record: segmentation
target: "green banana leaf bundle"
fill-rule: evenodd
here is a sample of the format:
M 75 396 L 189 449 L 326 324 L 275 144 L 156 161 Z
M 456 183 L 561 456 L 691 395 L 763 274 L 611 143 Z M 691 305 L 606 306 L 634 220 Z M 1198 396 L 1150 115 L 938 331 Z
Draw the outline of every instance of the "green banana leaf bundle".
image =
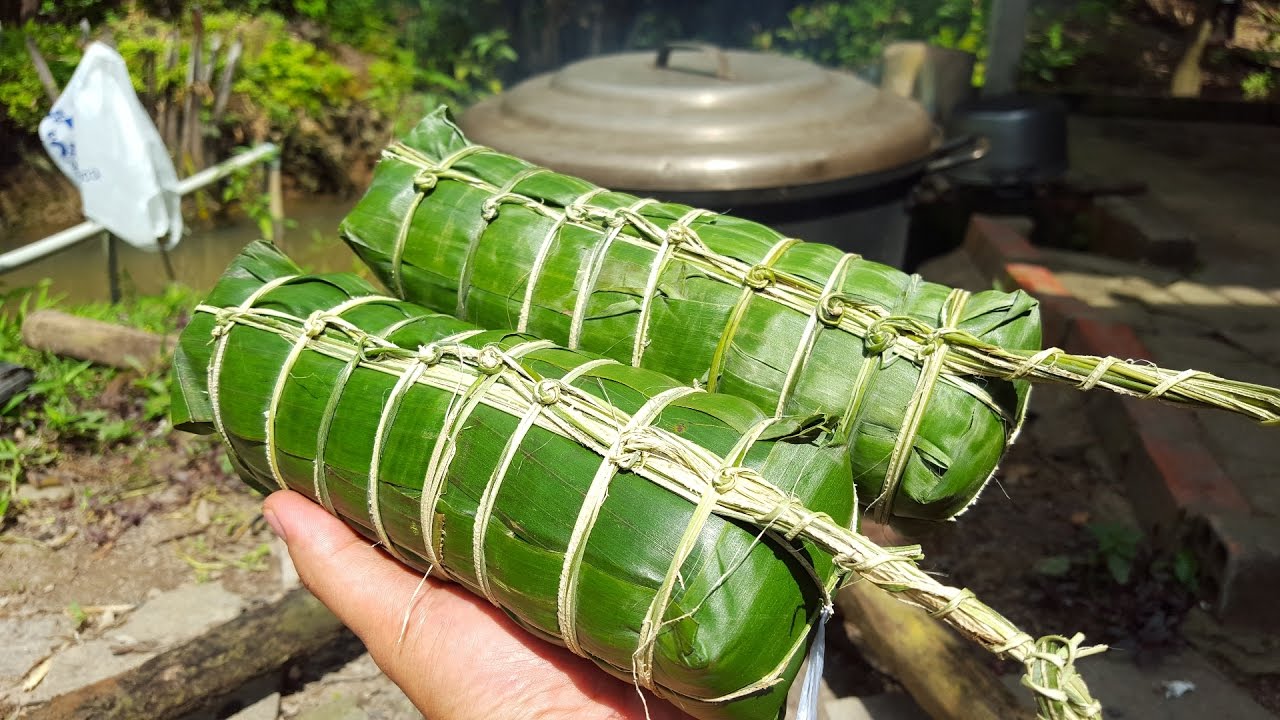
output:
M 1100 711 L 1073 669 L 1082 637 L 1033 640 L 963 590 L 943 586 L 916 567 L 914 550 L 880 548 L 855 532 L 856 505 L 848 483 L 847 452 L 832 440 L 828 418 L 779 419 L 738 398 L 696 390 L 657 373 L 555 346 L 525 334 L 487 330 L 384 296 L 354 275 L 307 276 L 270 245 L 256 242 L 237 258 L 183 331 L 174 359 L 173 421 L 180 430 L 220 433 L 241 476 L 261 489 L 290 488 L 304 493 L 411 567 L 458 583 L 497 605 L 532 634 L 564 645 L 607 671 L 704 718 L 770 718 L 779 716 L 789 686 L 830 610 L 830 592 L 851 576 L 866 579 L 932 611 L 989 649 L 1023 660 L 1047 717 L 1093 717 Z
M 406 139 L 386 149 L 369 191 L 341 226 L 344 239 L 394 294 L 484 326 L 511 327 L 724 393 L 737 395 L 776 415 L 823 413 L 837 418 L 836 434 L 847 438 L 858 494 L 876 520 L 909 527 L 953 518 L 970 505 L 989 479 L 1024 418 L 1030 380 L 1063 382 L 1179 402 L 1225 407 L 1273 422 L 1280 411 L 1280 393 L 1268 388 L 1219 380 L 1205 373 L 1175 373 L 1140 364 L 1040 350 L 1038 303 L 1023 292 L 966 294 L 820 244 L 797 242 L 761 225 L 734 217 L 609 191 L 468 142 L 443 110 L 427 116 Z

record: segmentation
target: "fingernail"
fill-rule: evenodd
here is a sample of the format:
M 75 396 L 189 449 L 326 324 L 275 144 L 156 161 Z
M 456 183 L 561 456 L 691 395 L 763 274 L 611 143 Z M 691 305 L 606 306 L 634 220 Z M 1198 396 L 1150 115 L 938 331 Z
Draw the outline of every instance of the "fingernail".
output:
M 264 511 L 264 518 L 276 536 L 287 542 L 287 538 L 282 524 L 276 514 L 269 508 Z

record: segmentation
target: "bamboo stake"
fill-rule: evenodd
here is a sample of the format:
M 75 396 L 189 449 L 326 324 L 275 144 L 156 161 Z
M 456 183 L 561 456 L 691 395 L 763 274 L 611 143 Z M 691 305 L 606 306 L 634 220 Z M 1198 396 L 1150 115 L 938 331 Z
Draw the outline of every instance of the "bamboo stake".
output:
M 43 56 L 35 42 L 30 36 L 25 36 L 24 41 L 26 48 L 41 83 L 51 104 L 55 103 L 60 95 L 60 90 Z
M 202 53 L 204 40 L 202 11 L 198 7 L 192 10 L 193 34 L 187 70 L 181 137 L 180 136 L 180 157 L 188 175 L 203 168 L 198 112 L 197 95 L 197 82 L 202 73 Z
M 163 98 L 162 122 L 164 143 L 176 161 L 181 162 L 181 149 L 178 143 L 177 118 L 178 114 L 175 107 L 174 86 L 166 81 Z M 166 77 L 170 77 L 179 62 L 180 52 L 180 38 L 176 31 L 170 34 L 168 42 L 168 56 L 166 62 Z
M 232 86 L 232 82 L 237 64 L 243 50 L 243 43 L 241 37 L 236 37 L 228 49 L 219 82 L 212 114 L 212 122 L 216 125 L 221 119 L 228 104 Z

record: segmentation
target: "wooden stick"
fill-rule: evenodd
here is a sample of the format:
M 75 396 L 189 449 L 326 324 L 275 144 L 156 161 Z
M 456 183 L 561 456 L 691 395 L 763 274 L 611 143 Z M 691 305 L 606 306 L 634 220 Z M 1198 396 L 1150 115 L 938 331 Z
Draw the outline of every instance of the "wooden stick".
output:
M 39 310 L 28 315 L 22 326 L 22 341 L 29 347 L 63 356 L 92 361 L 97 364 L 125 369 L 134 368 L 140 365 L 144 368 L 154 367 L 163 362 L 168 350 L 173 347 L 174 339 L 136 329 L 67 314 L 56 310 Z
M 30 36 L 25 36 L 24 40 L 26 48 L 40 81 L 44 88 L 51 104 L 55 103 L 60 95 L 60 90 L 43 56 L 35 42 Z
M 167 82 L 164 89 L 163 114 L 163 139 L 174 158 L 175 162 L 181 165 L 182 153 L 178 138 L 177 123 L 178 113 L 175 107 L 173 84 Z M 180 55 L 180 37 L 176 31 L 170 34 L 168 42 L 168 56 L 166 62 L 166 78 L 170 76 L 177 65 Z
M 972 647 L 919 609 L 905 605 L 869 582 L 856 582 L 837 594 L 836 602 L 849 625 L 853 626 L 852 638 L 877 664 L 903 684 L 923 710 L 937 720 L 1035 720 L 1035 712 L 1021 705 L 988 666 L 975 657 Z
M 203 31 L 202 12 L 198 7 L 192 10 L 193 33 L 187 70 L 183 115 L 181 124 L 180 151 L 179 159 L 187 174 L 191 174 L 203 168 L 199 162 L 201 140 L 199 136 L 198 106 L 196 102 L 198 81 L 202 73 L 201 65 L 203 44 Z
M 236 37 L 227 52 L 223 70 L 219 80 L 219 85 L 212 114 L 212 120 L 215 125 L 219 122 L 229 101 L 235 69 L 243 50 L 243 43 L 241 37 Z
M 233 692 L 251 680 L 276 671 L 289 662 L 312 655 L 349 631 L 304 588 L 297 588 L 279 600 L 250 611 L 186 643 L 160 654 L 134 669 L 57 697 L 40 707 L 24 708 L 21 717 L 31 720 L 167 720 L 188 715 Z

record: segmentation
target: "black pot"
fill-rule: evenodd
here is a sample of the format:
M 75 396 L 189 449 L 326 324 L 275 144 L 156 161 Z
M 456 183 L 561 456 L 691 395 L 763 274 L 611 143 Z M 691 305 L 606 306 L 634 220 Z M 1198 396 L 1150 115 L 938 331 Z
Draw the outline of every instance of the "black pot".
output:
M 952 135 L 970 135 L 986 138 L 990 148 L 981 160 L 952 170 L 946 174 L 954 182 L 966 185 L 993 188 L 1014 188 L 1052 182 L 1062 177 L 1068 168 L 1067 147 L 1067 114 L 1065 106 L 1055 98 L 1044 96 L 1007 95 L 979 98 L 957 108 L 950 119 L 949 130 Z

